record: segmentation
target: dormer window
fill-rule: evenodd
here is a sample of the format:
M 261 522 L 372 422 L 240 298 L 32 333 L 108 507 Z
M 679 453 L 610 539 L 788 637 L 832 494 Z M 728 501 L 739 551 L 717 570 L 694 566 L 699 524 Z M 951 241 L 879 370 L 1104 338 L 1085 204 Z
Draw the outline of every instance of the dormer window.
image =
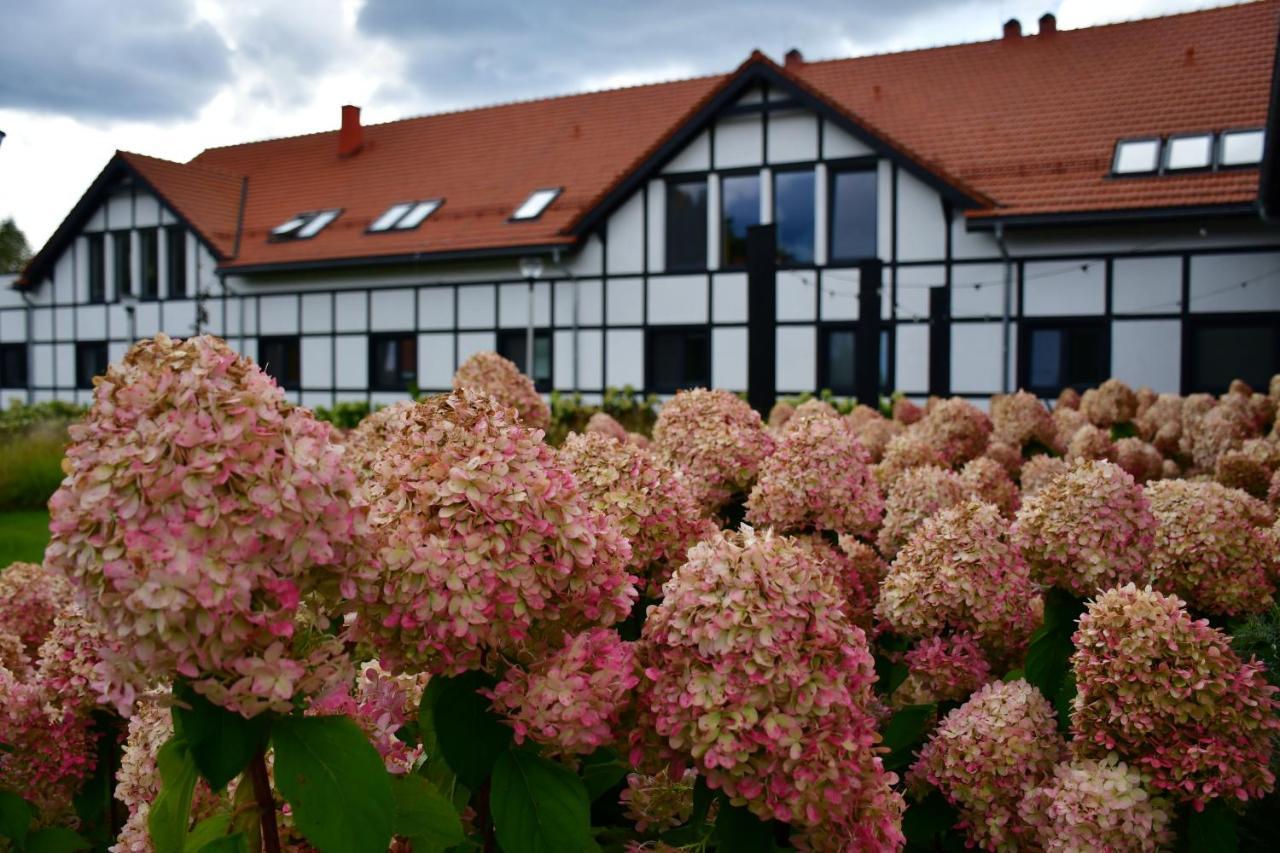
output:
M 299 214 L 272 229 L 270 233 L 270 240 L 277 241 L 307 239 L 312 238 L 338 217 L 341 211 L 334 209 Z
M 520 221 L 537 219 L 558 196 L 562 192 L 562 187 L 540 189 L 533 191 L 529 196 L 515 211 L 510 218 L 514 221 Z
M 1229 131 L 1221 135 L 1219 147 L 1219 165 L 1226 167 L 1254 165 L 1261 162 L 1263 154 L 1264 131 L 1260 129 Z
M 418 227 L 442 205 L 444 199 L 431 199 L 422 201 L 397 203 L 393 205 L 369 226 L 369 232 L 383 232 L 391 230 L 411 230 Z
M 1172 171 L 1209 168 L 1212 164 L 1213 146 L 1213 136 L 1207 133 L 1170 137 L 1166 147 L 1165 170 Z
M 1123 140 L 1117 143 L 1113 163 L 1113 174 L 1145 174 L 1154 173 L 1159 165 L 1161 142 L 1158 138 Z

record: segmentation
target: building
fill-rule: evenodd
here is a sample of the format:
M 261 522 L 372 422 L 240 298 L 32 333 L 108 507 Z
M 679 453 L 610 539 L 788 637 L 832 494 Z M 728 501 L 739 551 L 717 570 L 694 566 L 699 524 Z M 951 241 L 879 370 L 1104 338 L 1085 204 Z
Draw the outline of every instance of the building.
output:
M 315 406 L 353 398 L 378 403 L 447 387 L 456 365 L 474 351 L 494 348 L 524 365 L 527 326 L 534 328 L 532 375 L 540 386 L 597 395 L 608 385 L 665 393 L 696 384 L 746 391 L 761 406 L 779 394 L 826 388 L 867 398 L 875 389 L 982 397 L 1018 386 L 1047 396 L 1112 375 L 1162 391 L 1222 390 L 1234 375 L 1262 383 L 1280 368 L 1280 235 L 1275 226 L 1278 2 L 1268 1 L 1074 31 L 1058 31 L 1050 14 L 1030 36 L 1013 20 L 994 41 L 814 63 L 791 50 L 781 65 L 755 52 L 733 73 L 360 126 L 359 109 L 344 106 L 339 130 L 206 150 L 186 164 L 117 153 L 0 302 L 0 396 L 87 400 L 92 377 L 141 335 L 215 332 L 266 367 L 299 403 Z

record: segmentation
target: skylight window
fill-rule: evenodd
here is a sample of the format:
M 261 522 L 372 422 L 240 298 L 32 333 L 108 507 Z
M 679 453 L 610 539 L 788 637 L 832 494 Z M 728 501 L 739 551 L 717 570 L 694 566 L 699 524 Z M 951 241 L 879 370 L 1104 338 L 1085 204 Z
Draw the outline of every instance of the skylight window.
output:
M 339 216 L 341 210 L 324 210 L 298 214 L 270 231 L 270 236 L 272 240 L 308 239 L 313 237 Z
M 1113 172 L 1117 174 L 1138 174 L 1155 172 L 1159 163 L 1160 139 L 1139 139 L 1137 140 L 1123 140 L 1117 143 L 1113 165 Z
M 1165 169 L 1170 170 L 1201 169 L 1210 167 L 1212 162 L 1212 134 L 1200 134 L 1172 137 L 1167 142 Z
M 563 188 L 546 188 L 535 190 L 520 206 L 512 215 L 511 220 L 530 220 L 538 218 L 558 196 Z
M 1219 166 L 1235 166 L 1252 165 L 1261 162 L 1263 154 L 1264 131 L 1258 130 L 1231 131 L 1223 133 L 1220 141 Z
M 410 230 L 416 228 L 443 204 L 441 198 L 421 201 L 398 203 L 392 206 L 369 226 L 369 232 L 382 232 L 392 230 Z

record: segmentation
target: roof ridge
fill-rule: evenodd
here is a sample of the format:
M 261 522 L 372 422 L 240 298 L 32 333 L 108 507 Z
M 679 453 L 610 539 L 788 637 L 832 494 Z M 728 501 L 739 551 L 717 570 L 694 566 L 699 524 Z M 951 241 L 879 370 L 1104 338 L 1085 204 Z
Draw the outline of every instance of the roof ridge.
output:
M 206 173 L 210 176 L 223 178 L 240 181 L 244 176 L 202 163 L 197 163 L 190 161 L 182 162 L 126 150 L 118 149 L 117 154 L 127 158 L 137 158 L 173 166 L 183 169 L 189 169 Z

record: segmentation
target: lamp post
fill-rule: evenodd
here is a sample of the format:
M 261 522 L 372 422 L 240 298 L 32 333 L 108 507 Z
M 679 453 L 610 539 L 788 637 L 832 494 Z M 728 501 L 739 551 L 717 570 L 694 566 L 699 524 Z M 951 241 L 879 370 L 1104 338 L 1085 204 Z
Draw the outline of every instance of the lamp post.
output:
M 525 350 L 525 373 L 536 383 L 534 372 L 534 283 L 542 274 L 544 267 L 543 260 L 538 257 L 524 257 L 519 260 L 520 271 L 527 283 L 527 320 Z

